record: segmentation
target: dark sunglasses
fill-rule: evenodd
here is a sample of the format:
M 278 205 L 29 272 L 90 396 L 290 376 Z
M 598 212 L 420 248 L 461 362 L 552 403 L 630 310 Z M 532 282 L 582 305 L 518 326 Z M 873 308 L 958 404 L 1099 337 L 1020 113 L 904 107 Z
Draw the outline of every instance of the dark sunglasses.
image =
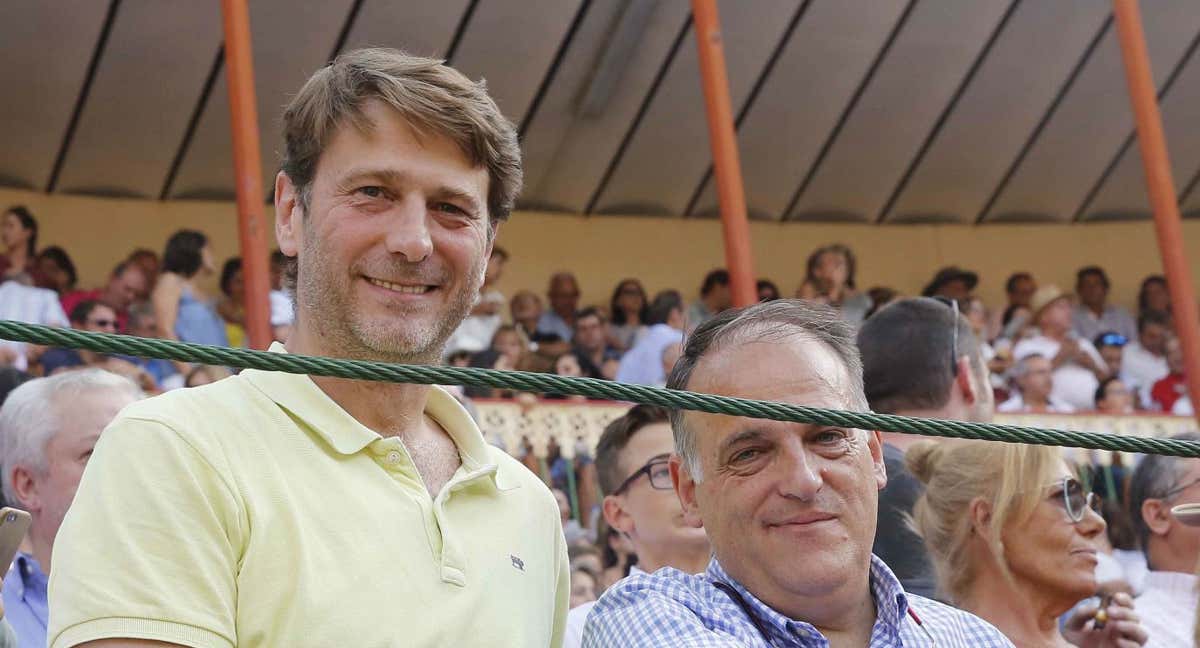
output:
M 958 355 L 959 322 L 960 312 L 957 300 L 952 299 L 940 296 L 935 296 L 931 298 L 951 309 L 953 314 L 952 333 L 952 337 L 953 343 L 950 367 L 952 376 L 957 377 L 959 353 Z
M 105 319 L 99 319 L 97 320 L 92 320 L 88 322 L 88 325 L 96 327 L 109 328 L 113 328 L 115 329 L 118 325 L 118 321 L 114 319 L 113 320 Z
M 632 474 L 616 489 L 610 494 L 619 495 L 625 491 L 640 477 L 644 474 L 648 476 L 652 488 L 656 490 L 672 490 L 673 486 L 669 470 L 669 455 L 663 454 L 652 458 L 644 465 Z
M 1101 501 L 1094 492 L 1086 491 L 1082 483 L 1072 477 L 1064 477 L 1061 483 L 1055 485 L 1050 497 L 1052 499 L 1062 498 L 1062 505 L 1073 523 L 1077 523 L 1083 520 L 1088 508 L 1099 514 Z

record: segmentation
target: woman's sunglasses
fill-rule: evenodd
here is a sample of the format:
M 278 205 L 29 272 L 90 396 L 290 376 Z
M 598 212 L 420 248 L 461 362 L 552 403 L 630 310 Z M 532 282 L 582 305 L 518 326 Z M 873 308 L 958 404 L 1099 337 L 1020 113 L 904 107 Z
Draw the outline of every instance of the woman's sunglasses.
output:
M 1054 490 L 1050 496 L 1052 500 L 1061 497 L 1062 505 L 1073 523 L 1077 523 L 1083 520 L 1089 508 L 1099 514 L 1100 506 L 1100 500 L 1094 492 L 1086 491 L 1082 483 L 1072 477 L 1064 477 L 1061 483 L 1054 485 Z

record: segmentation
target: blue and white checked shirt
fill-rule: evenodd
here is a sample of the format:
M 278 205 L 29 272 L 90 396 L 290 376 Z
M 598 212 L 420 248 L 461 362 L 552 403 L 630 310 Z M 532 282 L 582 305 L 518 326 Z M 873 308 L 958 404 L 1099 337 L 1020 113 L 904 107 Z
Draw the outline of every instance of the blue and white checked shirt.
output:
M 690 575 L 672 568 L 626 578 L 607 591 L 594 607 L 584 629 L 583 648 L 633 648 L 669 646 L 673 648 L 747 648 L 751 647 L 796 648 L 828 648 L 829 642 L 813 625 L 789 619 L 770 608 L 727 575 L 715 557 L 704 574 Z M 870 585 L 877 612 L 869 646 L 873 648 L 913 647 L 928 648 L 1012 648 L 1013 644 L 992 625 L 966 612 L 922 597 L 905 593 L 896 577 L 881 560 L 872 555 Z M 731 596 L 714 586 L 715 582 L 728 583 L 742 596 L 752 614 L 770 637 L 764 638 L 744 610 Z M 920 625 L 909 613 L 910 607 L 920 620 Z

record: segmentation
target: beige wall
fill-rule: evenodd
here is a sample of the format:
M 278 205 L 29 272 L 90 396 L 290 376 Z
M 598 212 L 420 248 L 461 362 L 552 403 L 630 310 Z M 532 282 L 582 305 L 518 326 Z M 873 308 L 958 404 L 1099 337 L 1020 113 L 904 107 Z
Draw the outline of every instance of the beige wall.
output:
M 754 223 L 751 232 L 758 275 L 772 278 L 786 294 L 792 292 L 802 276 L 804 260 L 815 246 L 838 241 L 851 245 L 859 259 L 859 286 L 889 285 L 909 294 L 917 293 L 938 267 L 955 263 L 981 273 L 979 292 L 990 305 L 1002 303 L 1004 278 L 1013 270 L 1029 270 L 1043 283 L 1055 282 L 1065 289 L 1071 287 L 1076 268 L 1096 262 L 1110 271 L 1114 300 L 1132 306 L 1141 277 L 1161 270 L 1151 222 L 1084 225 L 928 226 L 875 226 Z M 692 299 L 705 272 L 722 264 L 721 230 L 716 221 L 610 216 L 585 217 L 520 212 L 502 227 L 498 242 L 512 255 L 500 288 L 508 295 L 524 287 L 543 293 L 548 275 L 557 270 L 573 270 L 580 279 L 584 303 L 605 303 L 616 281 L 628 276 L 640 277 L 651 292 L 672 286 Z M 136 246 L 160 250 L 171 232 L 186 226 L 208 233 L 218 260 L 237 253 L 236 211 L 232 203 L 179 201 L 173 202 L 87 198 L 0 189 L 0 206 L 22 202 L 30 207 L 41 222 L 40 245 L 62 244 L 75 259 L 84 287 L 101 282 L 112 265 Z M 1183 224 L 1189 259 L 1200 259 L 1200 221 Z M 1193 277 L 1200 283 L 1200 263 L 1191 263 Z

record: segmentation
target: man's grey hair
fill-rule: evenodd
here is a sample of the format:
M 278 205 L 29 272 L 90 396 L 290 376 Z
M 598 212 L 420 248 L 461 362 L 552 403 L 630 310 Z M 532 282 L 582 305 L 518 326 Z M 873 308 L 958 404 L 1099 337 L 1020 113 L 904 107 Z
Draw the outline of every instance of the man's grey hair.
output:
M 1144 502 L 1150 499 L 1162 499 L 1173 489 L 1178 488 L 1187 470 L 1187 463 L 1194 459 L 1182 457 L 1149 454 L 1143 456 L 1130 478 L 1129 493 L 1129 509 L 1131 520 L 1141 548 L 1148 561 L 1150 560 L 1148 543 L 1152 532 L 1142 516 L 1142 509 Z M 1190 432 L 1168 437 L 1173 440 L 1200 441 L 1200 433 Z
M 780 299 L 743 308 L 726 310 L 701 324 L 685 341 L 682 353 L 667 381 L 667 389 L 687 390 L 696 366 L 704 356 L 731 344 L 744 344 L 750 342 L 777 342 L 800 336 L 822 343 L 834 353 L 845 369 L 846 387 L 844 406 L 850 410 L 867 411 L 867 403 L 863 387 L 863 369 L 855 338 L 855 329 L 835 310 L 827 306 L 795 299 Z M 701 481 L 702 474 L 695 433 L 688 425 L 683 410 L 672 410 L 670 416 L 676 451 L 694 480 Z M 745 371 L 754 371 L 754 367 L 747 367 Z
M 6 502 L 14 503 L 18 501 L 13 487 L 12 474 L 16 465 L 24 466 L 41 475 L 47 470 L 46 446 L 62 427 L 66 414 L 62 409 L 84 394 L 95 391 L 113 391 L 126 394 L 138 401 L 145 396 L 136 384 L 127 378 L 99 369 L 84 369 L 63 372 L 49 377 L 30 380 L 13 390 L 0 408 L 0 465 L 3 492 Z

